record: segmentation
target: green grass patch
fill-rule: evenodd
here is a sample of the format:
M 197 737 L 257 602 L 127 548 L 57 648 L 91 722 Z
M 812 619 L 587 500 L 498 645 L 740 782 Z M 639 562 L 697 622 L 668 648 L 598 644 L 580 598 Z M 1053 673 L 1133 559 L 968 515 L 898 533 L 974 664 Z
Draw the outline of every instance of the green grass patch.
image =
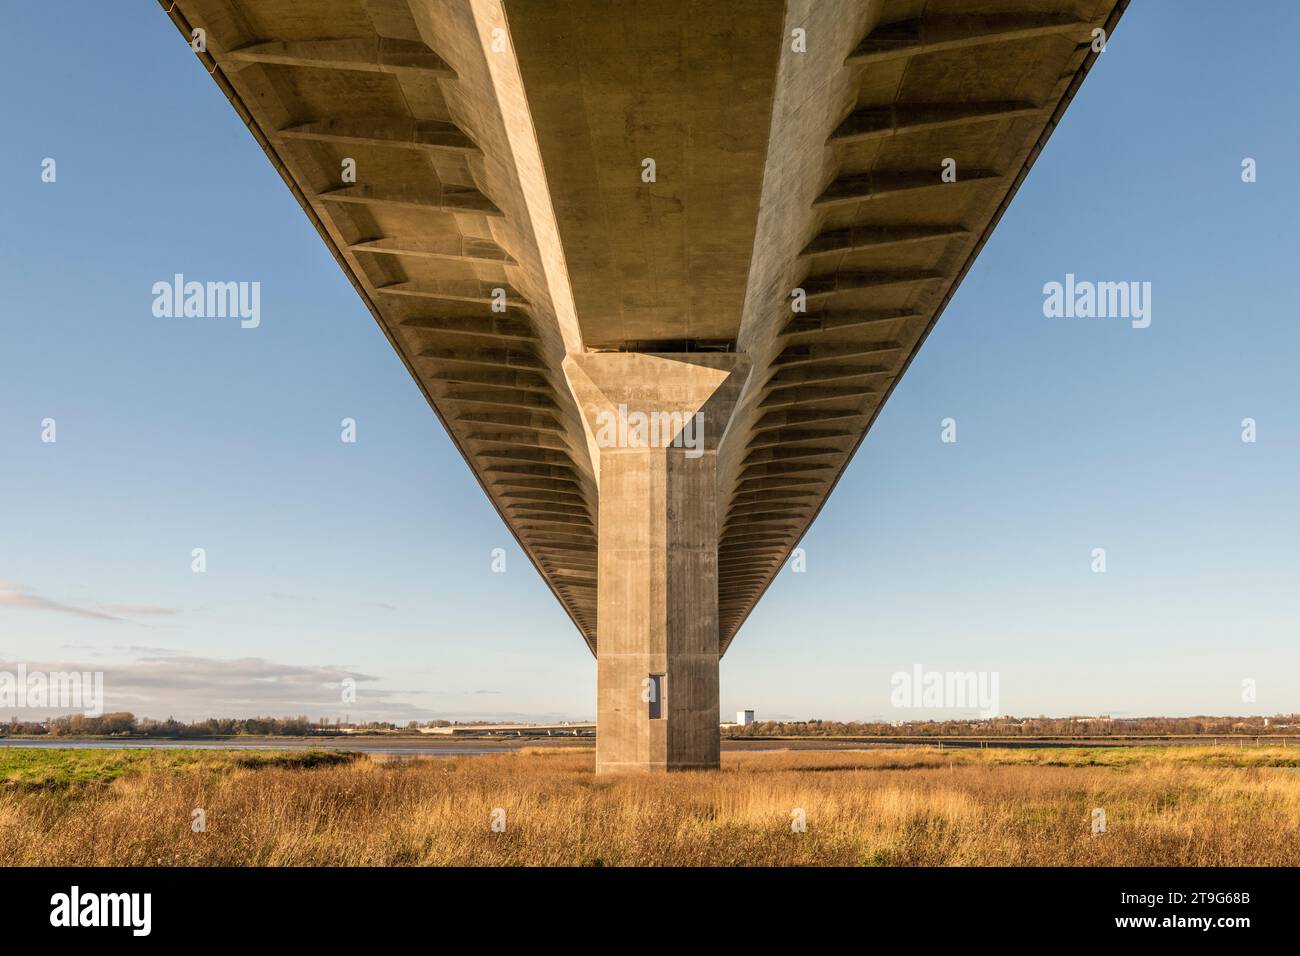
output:
M 9 790 L 42 790 L 59 791 L 107 783 L 131 773 L 148 772 L 179 772 L 188 770 L 205 761 L 208 755 L 195 751 L 164 751 L 121 749 L 96 749 L 0 748 L 0 785 Z
M 360 752 L 333 750 L 310 750 L 306 751 L 264 752 L 239 753 L 234 759 L 234 765 L 246 769 L 262 769 L 271 767 L 289 769 L 311 769 L 351 764 L 362 756 Z
M 266 768 L 308 769 L 352 763 L 362 755 L 355 752 L 312 750 L 308 751 L 231 751 L 196 749 L 6 748 L 0 748 L 0 791 L 75 792 L 89 787 L 106 785 L 124 776 L 145 773 L 172 774 L 201 772 L 222 773 L 237 769 L 256 770 Z

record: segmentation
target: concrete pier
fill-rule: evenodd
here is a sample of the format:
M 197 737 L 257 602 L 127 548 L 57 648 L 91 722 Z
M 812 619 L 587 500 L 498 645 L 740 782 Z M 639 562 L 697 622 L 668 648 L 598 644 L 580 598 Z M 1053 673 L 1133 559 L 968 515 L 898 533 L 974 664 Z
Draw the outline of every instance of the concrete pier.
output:
M 584 420 L 597 464 L 598 486 L 597 773 L 715 768 L 719 765 L 718 541 L 720 513 L 717 479 L 717 452 L 750 369 L 748 358 L 737 353 L 691 354 L 591 353 L 567 357 L 564 367 Z

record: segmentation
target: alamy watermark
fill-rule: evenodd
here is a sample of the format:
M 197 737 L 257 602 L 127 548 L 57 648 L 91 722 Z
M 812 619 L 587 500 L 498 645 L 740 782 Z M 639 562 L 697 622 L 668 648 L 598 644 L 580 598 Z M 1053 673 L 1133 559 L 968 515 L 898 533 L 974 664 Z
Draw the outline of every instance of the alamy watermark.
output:
M 49 919 L 51 927 L 128 927 L 136 937 L 148 936 L 151 931 L 151 893 L 147 892 L 81 892 L 79 885 L 72 885 L 68 892 L 53 894 L 50 899 L 51 911 Z
M 25 664 L 18 664 L 16 671 L 0 670 L 0 712 L 13 709 L 33 708 L 56 709 L 79 709 L 89 718 L 103 715 L 103 672 L 62 672 L 28 671 Z
M 159 281 L 154 283 L 151 290 L 154 297 L 151 313 L 156 317 L 177 318 L 181 317 L 214 318 L 239 318 L 241 328 L 257 328 L 260 324 L 260 281 L 211 282 L 185 281 L 183 274 L 177 272 L 171 282 Z
M 704 415 L 701 411 L 691 415 L 678 412 L 653 411 L 649 413 L 638 411 L 629 412 L 627 404 L 620 404 L 616 411 L 602 410 L 596 414 L 595 440 L 599 448 L 664 448 L 673 447 L 686 449 L 685 457 L 695 459 L 703 454 Z
M 1133 328 L 1147 329 L 1151 323 L 1151 281 L 1108 282 L 1076 281 L 1074 273 L 1067 273 L 1064 283 L 1052 281 L 1043 286 L 1043 315 L 1049 318 L 1115 318 L 1130 319 Z
M 978 708 L 981 718 L 991 718 L 999 715 L 999 672 L 956 672 L 926 671 L 921 664 L 914 664 L 912 670 L 895 672 L 891 678 L 891 705 L 900 708 L 925 708 L 929 709 Z

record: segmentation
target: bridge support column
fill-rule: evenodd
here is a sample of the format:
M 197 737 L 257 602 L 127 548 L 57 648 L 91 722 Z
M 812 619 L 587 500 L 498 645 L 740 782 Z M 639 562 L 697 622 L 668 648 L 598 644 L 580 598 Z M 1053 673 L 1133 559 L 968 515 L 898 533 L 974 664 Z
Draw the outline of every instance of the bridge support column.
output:
M 719 675 L 717 450 L 749 372 L 749 359 L 737 353 L 628 353 L 582 353 L 565 359 L 565 370 L 582 413 L 599 480 L 597 646 L 597 773 L 716 768 L 719 764 Z

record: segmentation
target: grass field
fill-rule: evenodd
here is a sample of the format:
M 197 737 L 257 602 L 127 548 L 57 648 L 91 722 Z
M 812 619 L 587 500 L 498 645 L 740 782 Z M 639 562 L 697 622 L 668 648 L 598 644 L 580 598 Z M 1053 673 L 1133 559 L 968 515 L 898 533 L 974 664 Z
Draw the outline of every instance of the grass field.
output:
M 0 750 L 0 865 L 791 865 L 1300 865 L 1300 747 L 1075 749 L 724 753 L 722 771 L 649 777 L 596 778 L 592 750 L 531 750 L 499 755 L 385 761 L 334 752 L 238 752 L 179 750 Z M 1093 808 L 1105 810 L 1106 832 L 1092 834 Z M 807 831 L 792 832 L 794 811 L 802 809 Z M 192 829 L 193 810 L 204 810 L 206 830 Z M 496 810 L 504 810 L 504 832 L 491 828 Z

